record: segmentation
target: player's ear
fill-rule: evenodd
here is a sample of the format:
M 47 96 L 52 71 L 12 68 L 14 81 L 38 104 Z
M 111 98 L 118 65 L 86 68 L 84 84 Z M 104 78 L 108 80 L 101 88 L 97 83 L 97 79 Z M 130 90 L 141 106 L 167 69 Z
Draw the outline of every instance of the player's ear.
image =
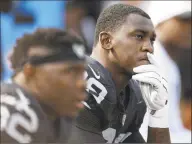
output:
M 101 32 L 99 36 L 99 40 L 101 44 L 102 48 L 110 50 L 108 49 L 112 49 L 112 37 L 110 33 L 106 32 Z
M 35 73 L 36 70 L 34 66 L 30 64 L 25 64 L 23 69 L 25 77 L 28 79 L 32 77 Z

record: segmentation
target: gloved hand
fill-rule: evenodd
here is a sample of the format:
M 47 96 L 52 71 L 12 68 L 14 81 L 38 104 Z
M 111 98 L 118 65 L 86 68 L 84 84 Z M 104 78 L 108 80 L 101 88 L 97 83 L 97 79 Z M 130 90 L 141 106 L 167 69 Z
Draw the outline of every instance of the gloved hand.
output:
M 135 68 L 134 67 L 133 71 L 138 74 L 133 75 L 132 79 L 133 79 L 139 82 L 139 86 L 140 86 L 143 97 L 150 113 L 149 120 L 149 125 L 150 127 L 161 128 L 168 128 L 168 107 L 167 103 L 168 99 L 168 86 L 167 81 L 163 75 L 162 74 L 160 70 L 153 54 L 147 53 L 148 59 L 151 64 L 146 65 L 142 65 Z
M 133 71 L 138 74 L 136 74 L 132 76 L 132 80 L 133 79 L 139 82 L 139 86 L 140 86 L 143 97 L 148 108 L 154 112 L 155 110 L 159 110 L 163 108 L 164 108 L 167 103 L 168 97 L 168 86 L 167 81 L 163 75 L 162 74 L 160 70 L 153 54 L 147 53 L 148 59 L 151 64 L 146 65 L 142 65 L 134 68 Z

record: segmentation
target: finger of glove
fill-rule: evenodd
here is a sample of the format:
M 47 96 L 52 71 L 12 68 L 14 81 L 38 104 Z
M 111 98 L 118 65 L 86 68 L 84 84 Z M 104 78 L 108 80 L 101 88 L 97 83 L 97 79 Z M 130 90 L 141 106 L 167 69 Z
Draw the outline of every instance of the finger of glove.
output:
M 147 51 L 147 56 L 150 63 L 156 66 L 159 66 L 158 62 L 156 60 L 154 55 L 148 52 Z
M 156 110 L 156 106 L 153 106 L 155 105 L 151 102 L 150 97 L 150 93 L 151 93 L 149 88 L 149 84 L 144 83 L 140 82 L 140 87 L 143 98 L 148 108 L 152 110 Z
M 166 83 L 168 83 L 167 80 L 164 75 L 162 75 L 161 71 L 160 73 L 157 67 L 151 64 L 149 65 L 143 65 L 133 68 L 133 71 L 136 73 L 144 73 L 153 72 L 157 74 L 162 80 L 161 80 L 164 85 L 165 83 L 165 87 L 167 87 L 168 84 Z
M 164 78 L 160 77 L 161 76 L 154 72 L 148 72 L 144 73 L 139 73 L 134 75 L 142 75 L 146 77 L 152 77 L 158 80 L 163 86 L 166 90 L 168 93 L 168 83 Z
M 141 82 L 146 83 L 153 85 L 157 88 L 159 88 L 161 85 L 161 83 L 157 78 L 148 76 L 149 75 L 141 74 L 135 74 L 137 75 L 133 75 L 132 78 L 133 79 Z
M 165 101 L 166 101 L 163 97 L 159 97 L 157 92 L 155 91 L 154 90 L 151 94 L 151 100 L 153 104 L 156 108 L 156 110 L 158 110 L 164 107 L 165 105 Z
M 159 82 L 161 82 L 161 78 L 157 73 L 153 72 L 147 72 L 145 73 L 141 73 L 135 74 L 135 75 L 147 77 L 152 77 L 156 79 L 158 79 Z M 133 76 L 134 76 L 134 75 L 133 74 Z
M 159 75 L 160 75 L 157 69 L 157 67 L 151 64 L 147 65 L 143 65 L 133 68 L 133 71 L 136 73 L 141 73 L 150 72 L 154 72 L 158 74 Z
M 164 105 L 163 104 L 165 103 L 163 99 L 161 100 L 159 100 L 159 98 L 157 94 L 158 94 L 157 91 L 154 91 L 152 85 L 146 83 L 140 82 L 139 83 L 141 90 L 143 98 L 148 108 L 152 110 L 157 110 L 161 109 Z
M 149 109 L 156 110 L 158 110 L 164 107 L 165 105 L 165 103 L 167 99 L 168 98 L 163 95 L 162 96 L 158 95 L 158 92 L 156 91 L 154 91 L 154 89 L 152 85 L 146 83 L 140 82 L 139 83 L 141 90 L 143 98 L 145 101 L 145 102 Z
M 160 95 L 155 91 L 154 91 L 150 94 L 155 96 L 151 96 L 154 97 L 153 102 L 160 105 L 161 107 L 165 105 L 167 100 L 168 100 L 168 98 L 166 94 L 162 94 Z M 155 92 L 155 93 L 154 94 L 154 92 Z
M 134 75 L 136 75 L 141 74 L 147 77 L 153 77 L 159 80 L 159 82 L 163 84 L 163 86 L 166 90 L 168 93 L 168 83 L 165 78 L 163 78 L 156 72 L 142 72 L 144 73 L 137 71 L 139 73 Z
M 163 77 L 162 82 L 162 83 L 167 92 L 169 91 L 168 84 L 168 83 Z
M 148 72 L 144 73 L 141 73 L 133 75 L 132 77 L 138 76 L 139 77 L 151 78 L 156 79 L 160 84 L 161 82 L 161 77 L 159 77 L 159 75 L 153 72 Z M 140 82 L 142 82 L 141 80 Z M 149 82 L 148 84 L 150 84 Z M 145 81 L 145 83 L 146 83 L 146 82 Z
M 167 94 L 163 93 L 165 94 L 157 95 L 158 96 L 154 99 L 157 101 L 162 101 L 164 104 L 167 99 L 168 101 L 168 97 Z
M 148 92 L 147 94 L 147 90 L 145 86 L 143 89 L 145 92 L 146 93 L 141 95 L 143 95 L 143 98 L 148 108 L 152 110 L 158 110 L 162 108 L 162 106 L 155 102 L 153 99 L 155 99 L 155 96 L 157 95 L 150 95 L 153 93 L 149 92 L 151 93 Z M 155 94 L 154 92 L 153 94 Z
M 159 100 L 155 99 L 154 98 L 153 103 L 157 106 L 159 107 L 157 108 L 163 108 L 165 105 L 166 100 L 164 99 Z

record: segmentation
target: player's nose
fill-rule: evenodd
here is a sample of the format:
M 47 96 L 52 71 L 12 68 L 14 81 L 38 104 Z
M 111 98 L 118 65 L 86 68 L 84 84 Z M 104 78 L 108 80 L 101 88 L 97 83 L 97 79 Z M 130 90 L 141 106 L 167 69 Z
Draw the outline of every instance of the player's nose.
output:
M 143 51 L 150 52 L 148 53 L 153 53 L 154 51 L 153 45 L 152 45 L 150 41 L 148 42 L 147 42 L 143 45 L 142 50 Z

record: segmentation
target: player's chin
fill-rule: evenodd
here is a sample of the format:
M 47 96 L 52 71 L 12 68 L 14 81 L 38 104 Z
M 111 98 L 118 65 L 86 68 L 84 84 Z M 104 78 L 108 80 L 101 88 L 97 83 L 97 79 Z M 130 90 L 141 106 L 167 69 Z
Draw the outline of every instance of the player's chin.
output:
M 147 65 L 151 63 L 147 60 L 142 60 L 138 62 L 136 66 Z

